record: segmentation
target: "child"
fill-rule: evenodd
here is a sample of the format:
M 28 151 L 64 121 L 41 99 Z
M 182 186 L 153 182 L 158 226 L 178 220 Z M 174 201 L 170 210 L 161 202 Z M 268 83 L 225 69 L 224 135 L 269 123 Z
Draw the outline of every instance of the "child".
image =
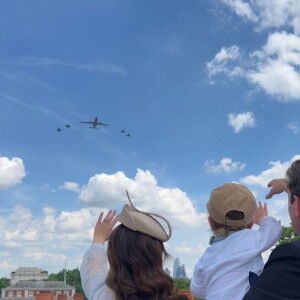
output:
M 209 216 L 208 220 L 214 235 L 210 240 L 210 246 L 206 250 L 196 265 L 190 287 L 193 294 L 197 297 L 208 300 L 240 300 L 254 283 L 257 277 L 263 271 L 263 262 L 261 253 L 273 246 L 280 238 L 282 229 L 279 221 L 272 217 L 268 216 L 267 205 L 262 206 L 260 201 L 258 208 L 254 196 L 245 186 L 234 183 L 226 183 L 212 191 L 207 207 Z M 258 231 L 250 230 L 255 223 L 260 226 Z

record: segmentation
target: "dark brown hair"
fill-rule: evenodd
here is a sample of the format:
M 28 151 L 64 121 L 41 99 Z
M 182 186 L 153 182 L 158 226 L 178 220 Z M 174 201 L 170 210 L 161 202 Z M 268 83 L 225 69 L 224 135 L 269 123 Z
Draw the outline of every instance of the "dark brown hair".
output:
M 293 203 L 295 195 L 300 197 L 300 160 L 295 160 L 290 166 L 286 172 L 287 182 L 287 187 L 290 192 L 290 199 L 291 203 Z
M 118 225 L 113 231 L 109 239 L 107 252 L 110 268 L 106 279 L 106 283 L 115 293 L 116 300 L 163 300 L 172 299 L 176 300 L 185 299 L 182 295 L 175 296 L 174 283 L 172 278 L 163 271 L 163 259 L 170 257 L 166 251 L 162 242 L 145 234 L 131 230 L 123 225 Z

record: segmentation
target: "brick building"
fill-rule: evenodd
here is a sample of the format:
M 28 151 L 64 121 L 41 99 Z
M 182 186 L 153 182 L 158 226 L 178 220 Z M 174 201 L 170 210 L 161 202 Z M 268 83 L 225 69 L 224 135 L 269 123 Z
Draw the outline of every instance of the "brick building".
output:
M 63 298 L 65 300 L 73 300 L 75 293 L 75 288 L 70 286 L 63 282 L 57 281 L 20 281 L 8 287 L 2 289 L 2 300 L 36 300 L 39 298 L 41 298 L 47 294 L 50 294 L 52 300 L 59 300 Z

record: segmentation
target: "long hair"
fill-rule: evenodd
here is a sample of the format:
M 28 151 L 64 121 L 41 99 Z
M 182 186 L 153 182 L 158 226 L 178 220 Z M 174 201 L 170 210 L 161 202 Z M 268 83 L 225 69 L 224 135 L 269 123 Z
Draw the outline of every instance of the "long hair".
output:
M 133 231 L 127 228 L 123 224 L 115 228 L 110 236 L 108 243 L 107 255 L 110 267 L 106 280 L 107 286 L 111 288 L 115 293 L 116 300 L 152 300 L 175 299 L 186 299 L 179 296 L 173 296 L 175 293 L 173 279 L 163 271 L 163 260 L 169 256 L 164 247 L 163 243 L 156 239 L 142 233 Z

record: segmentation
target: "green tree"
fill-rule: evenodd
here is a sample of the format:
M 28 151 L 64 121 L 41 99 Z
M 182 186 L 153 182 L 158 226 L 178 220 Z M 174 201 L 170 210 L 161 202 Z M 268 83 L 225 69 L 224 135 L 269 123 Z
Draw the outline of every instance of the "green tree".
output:
M 298 240 L 300 240 L 300 238 L 295 232 L 292 226 L 291 225 L 289 226 L 282 226 L 283 229 L 281 237 L 277 245 L 280 245 L 286 243 L 292 242 Z
M 81 294 L 83 294 L 83 290 L 82 290 L 80 273 L 78 269 L 78 268 L 75 269 L 66 271 L 66 283 L 71 286 L 74 287 L 75 287 L 75 292 Z M 64 281 L 64 270 L 62 270 L 57 273 L 58 274 L 53 273 L 49 275 L 48 280 L 49 281 Z
M 174 281 L 176 290 L 185 290 L 185 289 L 189 290 L 190 288 L 190 279 L 188 278 L 175 278 Z
M 5 288 L 9 286 L 10 284 L 10 280 L 6 278 L 0 278 L 0 290 L 3 288 Z M 1 293 L 0 295 L 1 297 Z

